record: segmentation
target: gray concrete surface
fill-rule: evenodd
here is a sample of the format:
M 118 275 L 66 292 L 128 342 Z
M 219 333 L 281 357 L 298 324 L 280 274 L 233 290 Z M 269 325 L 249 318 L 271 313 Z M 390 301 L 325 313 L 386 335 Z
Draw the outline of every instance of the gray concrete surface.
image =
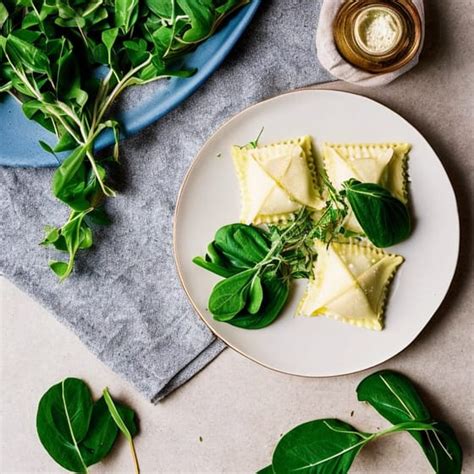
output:
M 0 416 L 0 472 L 5 473 L 33 473 L 60 472 L 38 442 L 35 431 L 35 413 L 38 400 L 45 390 L 63 377 L 72 375 L 85 378 L 96 394 L 107 384 L 114 395 L 129 403 L 140 416 L 141 433 L 135 443 L 144 473 L 181 472 L 251 472 L 268 464 L 272 449 L 280 435 L 299 423 L 315 418 L 336 416 L 364 429 L 377 429 L 386 425 L 371 409 L 355 401 L 355 386 L 367 373 L 336 378 L 313 380 L 281 375 L 257 365 L 228 349 L 202 372 L 158 406 L 151 405 L 89 353 L 78 340 L 43 309 L 4 279 L 0 283 Z M 474 68 L 472 64 L 474 5 L 472 0 L 428 1 L 428 41 L 420 66 L 387 88 L 366 90 L 339 83 L 323 86 L 362 93 L 391 107 L 412 122 L 429 140 L 439 155 L 452 181 L 457 194 L 462 225 L 462 245 L 458 270 L 447 298 L 429 325 L 411 346 L 382 367 L 399 370 L 416 380 L 423 388 L 423 395 L 435 414 L 449 422 L 456 431 L 464 449 L 464 473 L 474 473 L 474 427 L 473 312 L 472 231 L 473 149 Z M 432 473 L 417 444 L 407 435 L 401 434 L 379 441 L 363 451 L 353 466 L 352 473 Z M 122 442 L 107 461 L 93 468 L 92 472 L 103 473 L 132 472 L 128 448 Z

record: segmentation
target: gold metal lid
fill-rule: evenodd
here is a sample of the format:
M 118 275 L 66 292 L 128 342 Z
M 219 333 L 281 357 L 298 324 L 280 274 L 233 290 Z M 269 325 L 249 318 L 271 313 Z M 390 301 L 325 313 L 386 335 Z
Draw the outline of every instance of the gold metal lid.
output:
M 401 68 L 413 59 L 421 46 L 422 32 L 422 23 L 417 8 L 410 0 L 347 0 L 341 7 L 336 16 L 333 26 L 333 31 L 336 45 L 342 57 L 355 66 L 368 72 L 375 73 L 387 73 Z M 387 47 L 372 51 L 364 42 L 361 35 L 361 28 L 367 17 L 367 13 L 378 8 L 386 12 L 390 21 L 395 28 L 391 38 L 391 42 Z

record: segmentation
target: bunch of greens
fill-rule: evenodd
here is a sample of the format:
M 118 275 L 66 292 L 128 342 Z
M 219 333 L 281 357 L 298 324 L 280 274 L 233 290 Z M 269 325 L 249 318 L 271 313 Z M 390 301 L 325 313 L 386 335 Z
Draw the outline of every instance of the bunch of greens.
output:
M 337 419 L 321 419 L 299 425 L 281 438 L 274 451 L 271 465 L 260 471 L 259 474 L 284 473 L 296 472 L 317 474 L 326 473 L 344 474 L 348 472 L 355 458 L 365 445 L 383 436 L 398 432 L 407 432 L 418 442 L 436 474 L 459 474 L 462 468 L 462 450 L 454 432 L 446 423 L 433 419 L 413 385 L 405 376 L 391 371 L 380 371 L 369 376 L 360 383 L 357 389 L 358 400 L 368 403 L 393 425 L 388 429 L 374 433 L 362 432 L 350 425 Z
M 44 394 L 39 402 L 36 421 L 37 431 L 40 440 L 44 447 L 53 459 L 64 468 L 73 472 L 87 473 L 89 466 L 99 462 L 109 454 L 117 438 L 118 430 L 122 432 L 128 441 L 131 449 L 135 472 L 139 474 L 139 467 L 134 445 L 133 438 L 138 431 L 135 420 L 135 413 L 127 406 L 114 402 L 109 393 L 107 387 L 103 392 L 103 396 L 98 400 L 93 402 L 89 388 L 82 380 L 74 378 L 68 378 L 53 386 Z
M 291 279 L 310 278 L 317 258 L 313 240 L 318 239 L 328 244 L 335 238 L 352 236 L 343 228 L 344 221 L 351 208 L 369 240 L 378 247 L 390 246 L 407 238 L 410 232 L 410 221 L 407 207 L 382 187 L 376 184 L 359 182 L 353 179 L 343 182 L 343 191 L 337 192 L 330 182 L 324 177 L 328 198 L 325 209 L 319 217 L 315 218 L 309 209 L 303 208 L 291 222 L 283 225 L 270 225 L 263 228 L 241 224 L 227 225 L 218 230 L 213 241 L 209 246 L 205 257 L 194 257 L 193 262 L 202 267 L 225 278 L 214 287 L 209 299 L 209 309 L 216 320 L 247 329 L 260 329 L 272 323 L 281 312 L 288 298 Z M 253 141 L 250 146 L 258 146 Z
M 48 228 L 43 244 L 68 253 L 68 262 L 54 261 L 49 265 L 62 281 L 72 272 L 76 251 L 89 248 L 93 243 L 91 225 L 109 223 L 103 208 L 105 198 L 116 195 L 110 176 L 110 168 L 118 161 L 120 124 L 109 115 L 112 104 L 127 87 L 173 76 L 187 77 L 194 72 L 177 68 L 176 59 L 212 35 L 226 17 L 250 0 L 0 0 L 0 92 L 8 92 L 21 102 L 25 115 L 55 134 L 58 140 L 54 147 L 44 142 L 39 143 L 43 148 L 54 155 L 61 152 L 70 153 L 53 175 L 52 194 L 70 208 L 69 218 L 63 226 Z M 106 129 L 112 130 L 116 144 L 110 154 L 99 156 L 94 152 L 95 140 Z

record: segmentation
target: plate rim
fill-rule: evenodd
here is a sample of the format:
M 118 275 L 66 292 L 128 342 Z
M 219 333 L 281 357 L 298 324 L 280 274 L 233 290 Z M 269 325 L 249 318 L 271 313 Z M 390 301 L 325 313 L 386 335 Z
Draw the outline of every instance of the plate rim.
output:
M 450 177 L 438 155 L 424 135 L 414 125 L 393 109 L 379 101 L 358 93 L 338 90 L 330 88 L 326 89 L 321 89 L 316 86 L 304 87 L 281 93 L 255 103 L 234 114 L 222 123 L 206 140 L 195 155 L 185 174 L 178 191 L 175 208 L 173 216 L 172 231 L 174 265 L 181 285 L 191 306 L 213 335 L 234 351 L 255 363 L 265 368 L 281 374 L 310 379 L 319 379 L 341 377 L 355 374 L 375 368 L 395 358 L 410 347 L 426 328 L 437 313 L 450 292 L 459 264 L 461 232 L 458 199 Z M 207 147 L 210 141 L 232 122 L 248 111 L 288 95 L 294 95 L 310 91 L 315 92 L 327 92 L 358 97 L 374 103 L 391 112 L 415 130 L 426 143 L 439 162 L 445 174 L 453 194 L 456 219 L 456 257 L 445 293 L 425 324 L 421 328 L 403 348 L 381 361 L 362 368 L 342 373 L 330 375 L 314 375 L 290 372 L 274 367 L 251 356 L 229 342 L 212 327 L 203 315 L 190 295 L 179 266 L 177 243 L 177 224 L 179 212 L 187 182 L 199 160 L 203 150 Z

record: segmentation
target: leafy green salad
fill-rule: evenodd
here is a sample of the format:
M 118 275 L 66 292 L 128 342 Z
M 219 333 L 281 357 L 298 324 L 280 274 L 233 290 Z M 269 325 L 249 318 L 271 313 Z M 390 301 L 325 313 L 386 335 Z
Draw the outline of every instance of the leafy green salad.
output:
M 52 179 L 52 191 L 55 197 L 69 208 L 69 217 L 62 226 L 49 226 L 43 244 L 68 254 L 68 261 L 52 261 L 49 266 L 61 280 L 67 278 L 73 269 L 76 253 L 93 245 L 93 226 L 109 224 L 104 208 L 105 199 L 116 195 L 110 172 L 119 160 L 120 124 L 109 114 L 113 103 L 128 86 L 145 84 L 172 76 L 187 77 L 193 74 L 194 70 L 181 70 L 175 61 L 210 37 L 227 17 L 251 0 L 0 0 L 0 93 L 8 93 L 20 101 L 25 115 L 56 135 L 58 143 L 53 147 L 41 141 L 42 148 L 53 154 L 68 152 L 67 158 L 61 162 Z M 99 135 L 106 129 L 113 130 L 115 145 L 110 152 L 98 154 L 94 151 L 94 145 Z

